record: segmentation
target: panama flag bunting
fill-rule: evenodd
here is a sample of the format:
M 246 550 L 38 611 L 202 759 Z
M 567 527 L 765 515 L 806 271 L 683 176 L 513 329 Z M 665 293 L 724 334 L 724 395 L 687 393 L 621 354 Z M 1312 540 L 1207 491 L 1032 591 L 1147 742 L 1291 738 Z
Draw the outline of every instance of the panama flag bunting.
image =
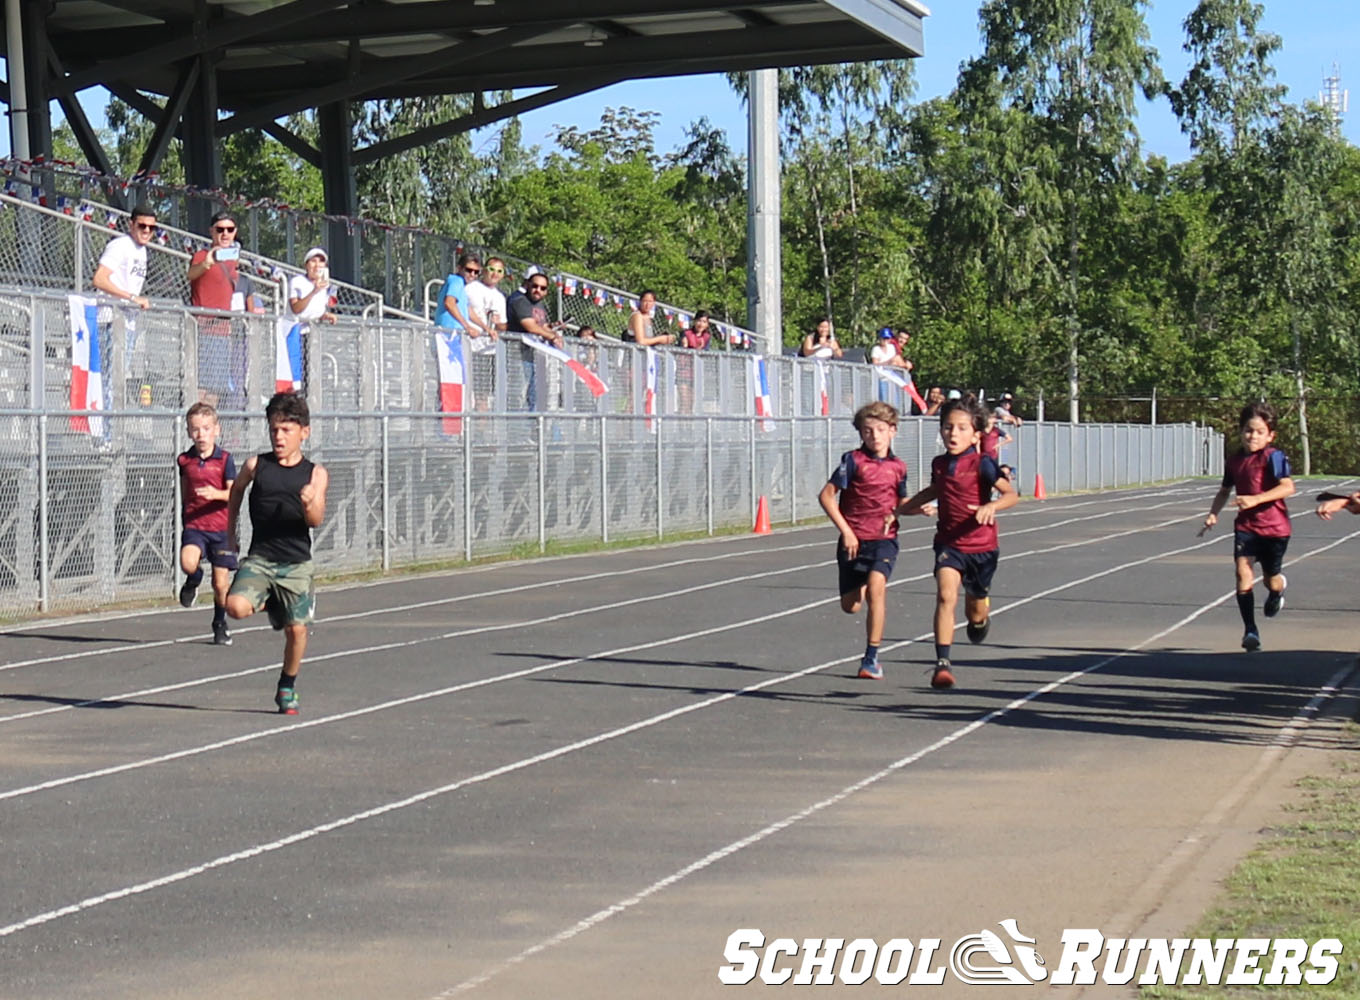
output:
M 435 334 L 439 379 L 439 405 L 443 413 L 464 413 L 464 390 L 466 382 L 466 363 L 463 353 L 463 338 L 461 334 L 437 330 Z M 451 435 L 460 434 L 462 429 L 461 418 L 445 417 L 441 422 L 443 433 Z
M 655 432 L 656 428 L 655 422 L 652 418 L 656 415 L 656 400 L 658 353 L 651 347 L 646 347 L 646 378 L 644 402 L 644 412 L 648 419 L 646 423 L 649 430 Z
M 305 324 L 286 318 L 279 318 L 276 330 L 276 369 L 275 392 L 300 392 L 303 386 L 302 330 Z
M 821 361 L 816 361 L 815 366 L 817 382 L 818 402 L 819 406 L 818 411 L 820 416 L 830 416 L 827 372 L 825 363 Z
M 773 413 L 765 358 L 751 357 L 751 379 L 753 390 L 754 413 L 759 417 L 772 417 Z M 768 420 L 761 420 L 760 425 L 761 431 L 768 431 L 773 430 L 775 424 Z
M 596 398 L 608 392 L 608 386 L 592 371 L 565 351 L 543 341 L 537 337 L 529 335 L 523 338 L 523 343 L 531 348 L 556 360 L 570 369 Z
M 72 362 L 70 404 L 72 410 L 101 410 L 103 405 L 102 367 L 97 324 L 97 305 L 96 300 L 70 294 L 68 301 L 72 342 Z M 105 422 L 100 417 L 72 416 L 69 421 L 72 430 L 102 436 Z

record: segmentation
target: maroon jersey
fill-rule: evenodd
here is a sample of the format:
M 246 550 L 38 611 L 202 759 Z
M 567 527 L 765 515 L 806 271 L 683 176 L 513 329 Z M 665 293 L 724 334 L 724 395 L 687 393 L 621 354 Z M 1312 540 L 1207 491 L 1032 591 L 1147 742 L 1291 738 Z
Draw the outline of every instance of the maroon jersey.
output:
M 907 465 L 890 451 L 882 458 L 877 458 L 861 448 L 843 454 L 840 462 L 829 481 L 840 490 L 839 499 L 840 512 L 860 540 L 865 541 L 897 537 L 897 524 L 895 519 L 885 531 L 885 520 L 899 501 L 907 496 Z
M 993 487 L 1000 474 L 995 460 L 978 452 L 975 448 L 970 448 L 960 455 L 942 454 L 932 461 L 931 484 L 935 487 L 938 512 L 937 532 L 933 543 L 964 553 L 988 552 L 999 548 L 996 524 L 982 525 L 976 521 L 976 508 L 991 501 Z
M 1000 456 L 999 451 L 1000 431 L 995 428 L 982 434 L 981 445 L 981 450 L 983 455 L 998 461 Z
M 226 532 L 228 527 L 227 500 L 205 500 L 197 495 L 197 489 L 203 485 L 225 490 L 228 483 L 236 478 L 235 460 L 219 446 L 215 446 L 211 456 L 201 458 L 194 446 L 179 455 L 177 459 L 180 471 L 183 508 L 183 527 L 208 532 Z
M 1292 477 L 1288 460 L 1281 450 L 1268 446 L 1257 452 L 1240 451 L 1227 459 L 1222 488 L 1234 487 L 1238 497 L 1264 493 L 1274 488 L 1283 479 Z M 1234 530 L 1250 532 L 1264 537 L 1289 537 L 1292 533 L 1291 522 L 1283 499 L 1238 512 L 1234 522 Z

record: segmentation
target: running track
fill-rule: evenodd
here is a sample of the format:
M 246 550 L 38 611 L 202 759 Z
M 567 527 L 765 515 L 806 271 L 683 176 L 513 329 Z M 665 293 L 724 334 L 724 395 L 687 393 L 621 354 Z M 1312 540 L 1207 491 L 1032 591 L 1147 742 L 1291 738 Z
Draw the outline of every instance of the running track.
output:
M 762 928 L 768 937 L 957 938 L 1011 917 L 1049 949 L 1065 926 L 1172 936 L 1199 913 L 1223 868 L 1246 848 L 1287 778 L 1336 743 L 1339 716 L 1353 713 L 1353 581 L 1360 520 L 1317 521 L 1304 495 L 1295 500 L 1286 611 L 1262 624 L 1263 652 L 1244 654 L 1231 589 L 1231 528 L 1195 536 L 1216 483 L 1197 481 L 1022 504 L 1004 515 L 990 642 L 954 645 L 959 688 L 942 694 L 927 688 L 933 596 L 928 521 L 907 518 L 890 595 L 884 682 L 854 680 L 864 630 L 837 608 L 832 529 L 823 526 L 324 589 L 301 684 L 302 716 L 276 716 L 271 700 L 281 642 L 263 623 L 245 622 L 226 651 L 209 644 L 206 610 L 161 610 L 13 627 L 0 643 L 0 843 L 0 998 L 179 998 L 690 997 L 716 995 L 724 942 L 736 928 Z

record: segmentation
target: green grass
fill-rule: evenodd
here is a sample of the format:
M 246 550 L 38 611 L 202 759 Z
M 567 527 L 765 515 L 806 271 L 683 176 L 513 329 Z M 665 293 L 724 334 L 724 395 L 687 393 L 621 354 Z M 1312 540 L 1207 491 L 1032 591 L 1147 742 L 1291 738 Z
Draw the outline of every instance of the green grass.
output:
M 1161 986 L 1144 988 L 1142 996 L 1164 1000 L 1227 1000 L 1290 991 L 1305 991 L 1309 1000 L 1360 1000 L 1360 753 L 1360 726 L 1350 725 L 1351 752 L 1335 755 L 1331 771 L 1298 781 L 1296 800 L 1287 806 L 1287 823 L 1266 832 L 1263 840 L 1229 877 L 1222 896 L 1186 936 L 1219 937 L 1301 938 L 1311 942 L 1319 938 L 1338 938 L 1342 944 L 1338 974 L 1331 984 L 1319 986 Z

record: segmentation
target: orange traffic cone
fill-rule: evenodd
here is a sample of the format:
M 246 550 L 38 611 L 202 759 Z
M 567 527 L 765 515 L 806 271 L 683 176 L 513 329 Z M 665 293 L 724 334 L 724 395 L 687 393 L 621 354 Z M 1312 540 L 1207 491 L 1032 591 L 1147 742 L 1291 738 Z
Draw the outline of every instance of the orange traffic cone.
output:
M 1036 474 L 1033 497 L 1038 500 L 1045 500 L 1047 496 L 1043 478 L 1041 474 Z
M 767 500 L 765 494 L 759 497 L 755 523 L 753 529 L 753 533 L 758 534 L 767 534 L 771 533 L 771 528 Z

